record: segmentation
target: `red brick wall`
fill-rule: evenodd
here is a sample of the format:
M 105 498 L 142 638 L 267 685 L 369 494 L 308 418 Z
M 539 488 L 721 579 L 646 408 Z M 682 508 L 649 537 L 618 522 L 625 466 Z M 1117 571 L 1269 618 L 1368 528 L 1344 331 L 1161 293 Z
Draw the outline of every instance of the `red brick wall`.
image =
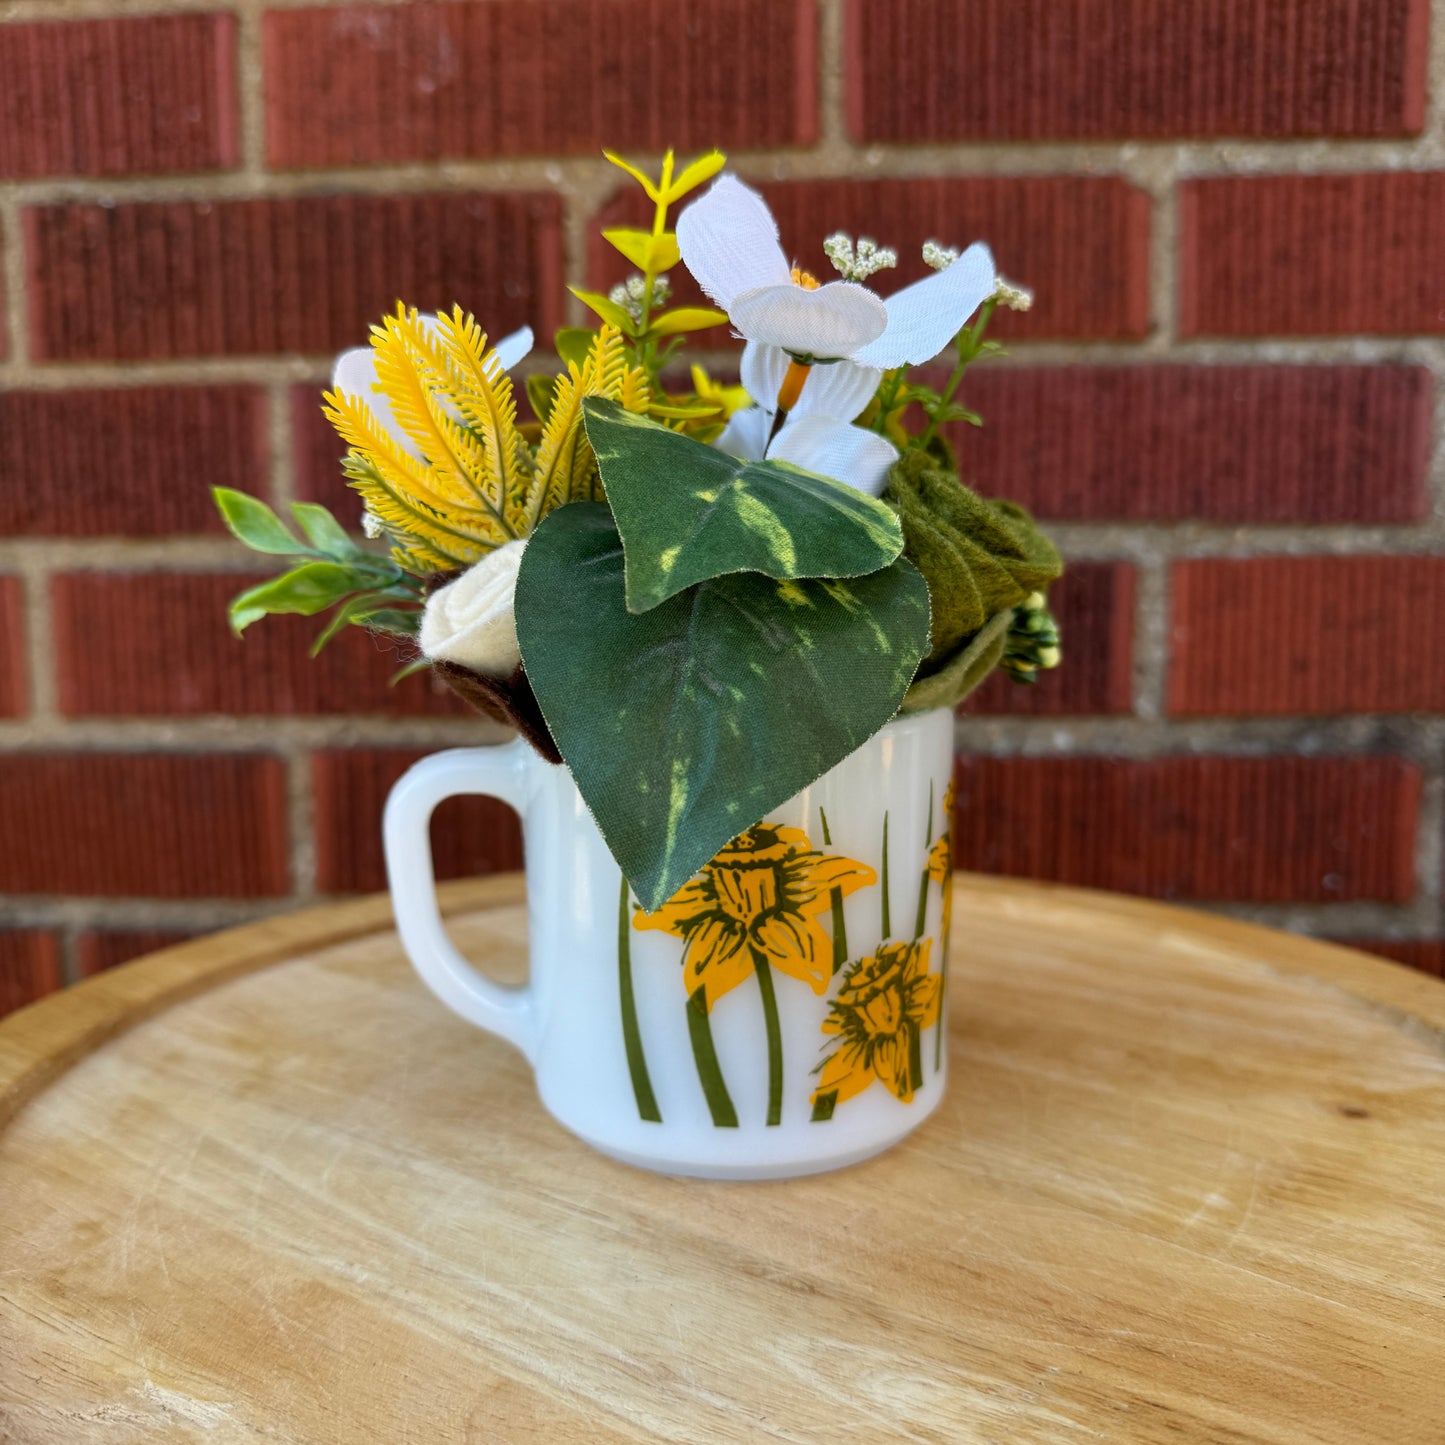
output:
M 493 734 L 420 678 L 389 692 L 390 650 L 356 634 L 312 664 L 307 622 L 274 619 L 232 642 L 221 604 L 257 567 L 217 529 L 206 491 L 214 483 L 350 506 L 316 399 L 330 360 L 399 295 L 425 307 L 461 299 L 493 330 L 582 319 L 563 282 L 616 279 L 594 224 L 630 208 L 597 150 L 723 147 L 767 193 L 799 262 L 821 264 L 820 237 L 841 225 L 900 246 L 907 276 L 922 240 L 989 239 L 1009 276 L 1037 290 L 1035 310 L 1000 325 L 1014 358 L 970 382 L 987 429 L 958 438 L 972 479 L 1029 504 L 1054 525 L 1074 565 L 1057 592 L 1069 660 L 1031 692 L 994 678 L 959 718 L 959 836 L 966 865 L 1173 898 L 1374 946 L 1415 966 L 1440 971 L 1445 813 L 1445 470 L 1436 439 L 1436 391 L 1445 367 L 1445 98 L 1444 1 L 1263 0 L 542 0 L 304 6 L 284 0 L 167 0 L 166 13 L 90 0 L 14 0 L 0 34 L 0 1012 L 143 950 L 320 897 L 382 886 L 376 821 L 387 786 L 416 755 Z M 499 806 L 458 801 L 438 816 L 438 863 L 448 875 L 517 866 L 517 826 Z

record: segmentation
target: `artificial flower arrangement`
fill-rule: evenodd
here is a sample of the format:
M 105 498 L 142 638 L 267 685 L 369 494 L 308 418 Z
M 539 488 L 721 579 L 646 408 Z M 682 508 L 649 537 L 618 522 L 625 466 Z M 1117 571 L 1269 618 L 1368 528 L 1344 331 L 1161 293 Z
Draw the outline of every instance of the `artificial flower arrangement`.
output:
M 372 330 L 371 344 L 339 358 L 325 412 L 349 448 L 342 467 L 364 506 L 360 541 L 317 504 L 293 504 L 299 537 L 262 501 L 222 488 L 215 496 L 231 532 L 255 550 L 295 558 L 289 570 L 235 598 L 229 616 L 237 634 L 267 613 L 330 614 L 315 649 L 352 624 L 417 648 L 404 672 L 429 666 L 479 710 L 513 724 L 549 762 L 566 764 L 644 913 L 656 913 L 730 843 L 865 742 L 897 714 L 955 705 L 998 666 L 1025 683 L 1058 661 L 1058 638 L 1044 595 L 1062 568 L 1056 551 L 1022 509 L 965 487 L 941 426 L 975 418 L 955 399 L 968 365 L 998 348 L 985 334 L 996 306 L 1026 306 L 1027 295 L 999 280 L 987 247 L 923 247 L 931 274 L 883 299 L 866 284 L 897 257 L 871 240 L 832 235 L 823 247 L 839 278 L 822 283 L 791 265 L 765 202 L 711 153 L 678 170 L 669 152 L 656 179 L 609 153 L 652 202 L 652 227 L 603 232 L 637 272 L 607 295 L 573 289 L 601 324 L 556 333 L 560 374 L 526 376 L 532 421 L 519 420 L 512 373 L 534 344 L 527 329 L 493 343 L 461 306 L 433 318 L 401 305 Z M 685 336 L 725 324 L 744 340 L 740 386 L 722 385 L 678 356 Z M 681 262 L 717 307 L 670 306 L 668 274 Z M 940 390 L 911 373 L 951 346 L 955 363 Z M 711 187 L 670 220 L 677 203 L 711 180 Z

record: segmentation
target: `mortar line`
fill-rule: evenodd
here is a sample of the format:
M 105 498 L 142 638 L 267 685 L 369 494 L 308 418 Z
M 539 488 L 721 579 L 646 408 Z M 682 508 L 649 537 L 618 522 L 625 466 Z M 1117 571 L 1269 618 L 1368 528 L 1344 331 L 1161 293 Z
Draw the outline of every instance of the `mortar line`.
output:
M 286 749 L 289 851 L 289 861 L 293 903 L 301 905 L 316 901 L 316 866 L 317 848 L 311 780 L 311 749 L 303 744 L 293 744 Z
M 141 897 L 116 898 L 92 895 L 33 895 L 0 893 L 0 914 L 6 919 L 6 927 L 57 929 L 73 928 L 79 934 L 88 931 L 203 931 L 236 926 L 289 911 L 293 903 L 287 898 L 244 900 L 181 900 Z
M 844 70 L 846 63 L 844 31 L 844 0 L 819 0 L 815 22 L 818 145 L 815 149 L 822 154 L 852 153 L 853 148 L 847 130 Z
M 83 976 L 81 968 L 79 938 L 80 930 L 74 922 L 66 921 L 57 930 L 57 939 L 62 985 L 67 987 L 81 980 Z
M 8 339 L 8 346 L 0 357 L 0 380 L 9 369 L 24 371 L 30 360 L 30 343 L 26 315 L 27 286 L 21 208 L 0 185 L 0 264 L 0 287 L 4 294 L 4 306 L 0 321 L 4 328 L 0 341 Z
M 44 553 L 32 553 L 16 560 L 11 569 L 22 577 L 24 608 L 25 646 L 29 703 L 28 719 L 43 728 L 53 726 L 59 719 L 54 661 L 56 656 L 53 633 L 50 590 L 53 570 Z
M 1174 341 L 1165 351 L 1137 341 L 1072 339 L 1034 340 L 1009 339 L 1007 360 L 981 363 L 983 367 L 1004 366 L 1011 370 L 1096 366 L 1146 367 L 1163 365 L 1326 366 L 1388 364 L 1425 367 L 1440 375 L 1445 374 L 1445 337 L 1411 336 L 1342 336 L 1311 338 L 1222 338 Z M 47 361 L 42 364 L 0 361 L 0 382 L 38 390 L 119 389 L 159 386 L 234 385 L 324 384 L 329 378 L 333 354 L 260 354 L 90 361 Z M 735 373 L 740 355 L 738 349 L 712 348 L 689 354 L 717 374 Z M 579 264 L 591 226 L 591 201 L 576 220 L 568 266 Z M 535 358 L 539 362 L 550 356 L 550 338 L 539 337 Z
M 232 12 L 236 23 L 235 80 L 240 140 L 238 173 L 258 185 L 264 185 L 269 179 L 266 167 L 265 101 L 264 96 L 265 79 L 262 52 L 261 24 L 263 6 L 256 0 L 233 0 Z
M 269 455 L 268 484 L 272 506 L 286 514 L 290 502 L 297 499 L 296 478 L 290 383 L 277 382 L 268 389 L 266 395 L 266 432 Z
M 904 179 L 957 178 L 1120 177 L 1151 192 L 1160 192 L 1176 178 L 1333 174 L 1438 168 L 1445 164 L 1445 136 L 1332 141 L 1133 141 L 1123 144 L 1012 141 L 896 147 L 853 145 L 820 107 L 820 141 L 816 147 L 737 148 L 728 152 L 729 166 L 745 177 L 771 179 L 781 173 L 808 179 L 850 179 L 884 175 Z M 509 157 L 475 156 L 278 170 L 266 170 L 259 73 L 251 69 L 242 92 L 242 165 L 232 169 L 105 176 L 61 175 L 13 180 L 0 184 L 0 193 L 20 205 L 111 204 L 333 195 L 402 195 L 498 190 L 588 190 L 601 177 L 617 182 L 601 156 L 547 153 Z M 259 57 L 259 33 L 243 25 L 237 48 Z M 819 99 L 832 105 L 840 83 L 836 76 L 819 76 L 827 80 Z M 248 0 L 237 16 L 260 19 L 260 0 Z M 819 65 L 827 64 L 827 53 L 820 48 Z
M 1168 352 L 1177 340 L 1178 274 L 1178 205 L 1179 168 L 1177 162 L 1161 167 L 1149 190 L 1151 197 L 1149 260 L 1151 326 L 1147 344 L 1153 352 Z
M 1164 719 L 1166 710 L 1166 689 L 1169 658 L 1171 598 L 1167 561 L 1157 557 L 1138 561 L 1135 566 L 1135 608 L 1132 638 L 1132 695 L 1134 712 L 1141 720 L 1154 721 Z

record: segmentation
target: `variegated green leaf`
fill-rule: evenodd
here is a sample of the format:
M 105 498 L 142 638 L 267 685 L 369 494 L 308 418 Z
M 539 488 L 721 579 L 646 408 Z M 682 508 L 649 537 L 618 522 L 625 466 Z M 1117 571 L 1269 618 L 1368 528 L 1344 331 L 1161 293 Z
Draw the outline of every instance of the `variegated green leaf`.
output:
M 605 504 L 576 503 L 551 512 L 527 544 L 516 591 L 517 627 L 526 671 L 549 727 L 610 849 L 646 909 L 655 910 L 728 841 L 847 756 L 894 715 L 929 643 L 928 590 L 920 574 L 902 559 L 865 577 L 846 580 L 772 580 L 754 573 L 707 580 L 638 615 L 625 605 L 623 543 Z
M 888 566 L 902 551 L 904 534 L 891 509 L 843 483 L 779 462 L 744 462 L 603 399 L 589 398 L 584 404 L 586 428 L 626 550 L 626 599 L 630 611 L 645 612 L 700 581 L 738 572 L 759 572 L 776 579 L 858 577 Z

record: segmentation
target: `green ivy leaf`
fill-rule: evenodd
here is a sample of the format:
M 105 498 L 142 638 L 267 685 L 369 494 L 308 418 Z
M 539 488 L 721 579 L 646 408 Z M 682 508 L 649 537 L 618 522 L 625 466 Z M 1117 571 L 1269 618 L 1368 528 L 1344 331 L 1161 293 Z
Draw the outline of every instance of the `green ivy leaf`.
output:
M 894 716 L 928 644 L 929 608 L 926 583 L 902 560 L 859 579 L 773 581 L 753 573 L 707 580 L 639 615 L 629 612 L 625 600 L 623 544 L 606 504 L 578 503 L 552 511 L 533 535 L 523 557 L 516 592 L 517 627 L 525 668 L 547 723 L 609 847 L 645 908 L 655 910 L 728 841 L 841 761 Z
M 252 549 L 263 553 L 294 556 L 307 554 L 312 550 L 297 539 L 269 506 L 259 500 L 244 493 L 226 487 L 213 487 L 212 494 L 227 527 L 236 538 Z
M 903 533 L 891 509 L 844 484 L 779 462 L 744 462 L 601 398 L 584 401 L 585 426 L 626 551 L 627 606 L 642 613 L 700 581 L 737 572 L 759 572 L 776 579 L 862 576 L 886 566 L 903 550 Z
M 228 614 L 233 629 L 238 635 L 253 622 L 268 614 L 315 615 L 355 592 L 373 589 L 388 580 L 385 574 L 372 567 L 351 566 L 329 561 L 309 562 L 242 592 L 231 603 Z
M 371 554 L 351 538 L 326 508 L 318 504 L 298 501 L 291 504 L 291 510 L 307 539 L 315 549 L 338 561 L 350 561 L 369 558 Z

